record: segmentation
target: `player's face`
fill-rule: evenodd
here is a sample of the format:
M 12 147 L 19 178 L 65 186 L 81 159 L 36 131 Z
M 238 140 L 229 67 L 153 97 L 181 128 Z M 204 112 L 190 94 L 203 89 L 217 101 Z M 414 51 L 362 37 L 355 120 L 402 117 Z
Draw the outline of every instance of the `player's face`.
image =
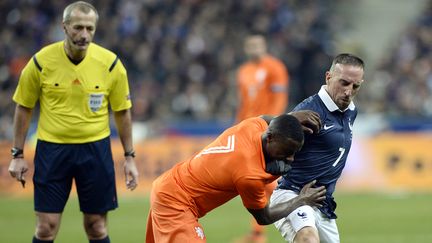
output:
M 303 143 L 300 143 L 292 139 L 289 139 L 283 142 L 279 141 L 276 139 L 271 139 L 267 144 L 267 153 L 270 159 L 284 160 L 292 162 L 294 160 L 294 156 L 297 151 L 302 147 Z
M 266 44 L 264 38 L 261 36 L 254 36 L 247 38 L 245 42 L 244 50 L 248 58 L 253 59 L 257 59 L 259 58 L 266 53 Z
M 363 79 L 364 72 L 362 67 L 340 64 L 336 64 L 333 69 L 326 73 L 326 82 L 327 86 L 326 90 L 339 109 L 344 110 L 347 108 L 360 89 Z
M 68 46 L 72 52 L 79 52 L 86 51 L 89 45 L 92 41 L 95 33 L 96 27 L 96 16 L 95 12 L 91 11 L 89 13 L 85 13 L 75 9 L 71 13 L 70 21 L 67 23 L 63 23 L 65 33 L 66 37 L 66 41 Z

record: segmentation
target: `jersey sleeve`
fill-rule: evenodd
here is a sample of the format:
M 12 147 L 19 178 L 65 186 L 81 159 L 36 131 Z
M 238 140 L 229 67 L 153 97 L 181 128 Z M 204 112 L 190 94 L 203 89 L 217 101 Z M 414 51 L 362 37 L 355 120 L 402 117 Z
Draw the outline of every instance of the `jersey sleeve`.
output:
M 113 111 L 118 111 L 128 109 L 132 107 L 131 97 L 130 96 L 128 80 L 127 73 L 125 68 L 119 59 L 116 59 L 113 64 L 111 72 L 111 76 L 113 84 L 112 90 L 110 91 L 109 98 L 110 106 Z
M 288 79 L 289 79 L 287 70 L 283 63 L 279 61 L 274 61 L 270 69 L 271 70 L 270 77 L 270 94 L 269 98 L 271 99 L 271 104 L 268 108 L 267 114 L 274 115 L 278 115 L 285 112 L 287 106 L 288 100 Z
M 19 80 L 18 85 L 13 96 L 13 99 L 16 103 L 28 108 L 33 108 L 39 98 L 40 92 L 40 77 L 42 69 L 37 60 L 35 55 L 26 65 L 22 71 Z
M 271 88 L 273 92 L 278 93 L 276 92 L 281 92 L 286 93 L 289 80 L 289 75 L 287 69 L 283 63 L 279 61 L 275 61 L 271 67 L 272 68 L 271 77 Z
M 242 83 L 242 81 L 244 74 L 245 71 L 242 65 L 237 72 L 237 73 L 236 81 L 237 87 L 238 107 L 236 115 L 235 122 L 236 124 L 240 122 L 246 118 L 246 114 L 245 99 L 247 96 L 247 91 Z
M 249 209 L 260 209 L 264 208 L 267 204 L 267 199 L 265 189 L 265 183 L 261 180 L 249 178 L 242 178 L 237 181 L 236 186 L 244 206 Z

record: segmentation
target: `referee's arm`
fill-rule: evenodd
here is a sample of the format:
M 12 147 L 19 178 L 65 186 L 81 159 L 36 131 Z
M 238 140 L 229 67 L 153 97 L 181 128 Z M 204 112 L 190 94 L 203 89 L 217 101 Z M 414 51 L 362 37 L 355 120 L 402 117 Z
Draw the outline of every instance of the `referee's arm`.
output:
M 114 116 L 116 125 L 119 135 L 125 154 L 125 163 L 124 165 L 126 185 L 128 189 L 134 190 L 138 184 L 138 171 L 134 159 L 135 156 L 134 153 L 132 135 L 132 126 L 131 113 L 130 109 L 124 109 L 126 110 L 115 111 Z

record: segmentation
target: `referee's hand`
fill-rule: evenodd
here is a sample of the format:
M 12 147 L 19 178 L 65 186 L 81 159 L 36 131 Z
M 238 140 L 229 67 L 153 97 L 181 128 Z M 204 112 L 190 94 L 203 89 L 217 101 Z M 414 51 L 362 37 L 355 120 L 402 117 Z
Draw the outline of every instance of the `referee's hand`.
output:
M 27 161 L 22 158 L 15 158 L 11 160 L 8 170 L 10 174 L 12 177 L 17 179 L 22 185 L 24 189 L 25 186 L 25 178 L 24 176 L 25 174 L 28 170 L 28 166 Z
M 126 185 L 127 189 L 133 190 L 137 187 L 138 183 L 138 171 L 133 157 L 129 156 L 127 156 L 124 164 L 124 169 Z

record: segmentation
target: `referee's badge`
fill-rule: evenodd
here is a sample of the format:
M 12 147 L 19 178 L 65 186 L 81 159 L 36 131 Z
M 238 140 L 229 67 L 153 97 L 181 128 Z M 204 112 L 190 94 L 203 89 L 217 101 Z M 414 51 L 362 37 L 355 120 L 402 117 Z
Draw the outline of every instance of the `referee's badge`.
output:
M 96 112 L 101 108 L 104 96 L 104 94 L 90 94 L 89 101 L 89 106 L 92 112 Z

